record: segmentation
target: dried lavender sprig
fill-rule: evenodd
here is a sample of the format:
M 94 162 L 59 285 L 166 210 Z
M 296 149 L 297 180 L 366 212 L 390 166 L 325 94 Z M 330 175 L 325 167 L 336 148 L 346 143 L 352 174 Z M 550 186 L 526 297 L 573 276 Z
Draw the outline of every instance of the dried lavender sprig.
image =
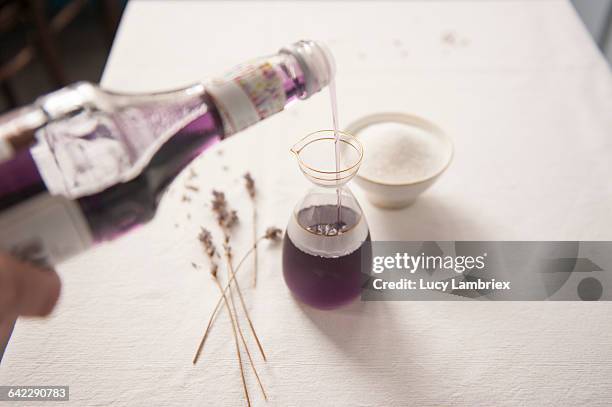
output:
M 195 364 L 200 356 L 204 344 L 208 336 L 210 329 L 221 304 L 224 298 L 220 297 L 210 317 L 206 328 L 197 349 L 192 363 Z M 224 288 L 223 293 L 224 294 L 228 291 L 230 284 L 235 280 L 235 276 L 244 262 L 248 255 L 252 253 L 254 248 L 252 246 L 245 254 L 234 271 L 234 275 L 228 282 Z M 265 236 L 263 236 L 258 239 L 261 240 L 265 238 Z
M 242 379 L 248 404 L 250 405 L 250 402 L 245 382 L 241 357 L 239 347 L 237 343 L 236 332 L 236 328 L 240 336 L 242 342 L 247 354 L 251 367 L 255 375 L 265 400 L 267 401 L 267 395 L 261 381 L 242 331 L 240 325 L 238 316 L 233 299 L 231 300 L 232 309 L 228 307 L 227 299 L 225 293 L 220 284 L 217 277 L 218 267 L 215 260 L 215 256 L 217 253 L 210 231 L 202 227 L 198 238 L 202 243 L 204 247 L 206 255 L 208 256 L 211 263 L 211 274 L 224 299 L 226 307 L 230 315 L 234 337 L 237 345 L 237 353 L 240 365 Z M 196 359 L 192 362 L 195 363 Z
M 236 322 L 232 313 L 228 302 L 222 287 L 221 286 L 217 277 L 217 271 L 211 271 L 212 276 L 215 283 L 221 293 L 226 308 L 230 316 L 231 323 L 237 357 L 240 369 L 241 377 L 243 388 L 247 403 L 249 407 L 251 406 L 249 394 L 248 389 L 246 383 L 245 377 L 240 350 L 239 344 L 236 331 Z
M 224 298 L 220 297 L 210 317 L 202 338 L 196 351 L 193 361 L 194 365 L 197 362 L 209 333 L 223 299 Z M 266 239 L 274 242 L 280 240 L 282 236 L 282 230 L 275 227 L 269 227 L 264 235 L 258 238 L 255 243 L 259 243 L 262 240 Z M 226 284 L 222 293 L 225 294 L 229 288 L 230 284 L 236 279 L 236 275 L 240 270 L 244 262 L 254 250 L 255 246 L 252 246 L 243 256 L 236 267 L 235 267 L 233 276 Z
M 234 274 L 233 267 L 232 254 L 230 242 L 230 229 L 237 219 L 236 212 L 228 209 L 227 201 L 222 193 L 217 193 L 215 196 L 215 201 L 217 205 L 217 211 L 219 224 L 223 230 L 225 238 L 224 249 L 226 259 L 228 276 L 228 281 L 232 281 L 239 295 L 242 308 L 249 325 L 251 332 L 255 339 L 261 355 L 264 361 L 268 361 L 265 352 L 254 327 L 254 325 L 250 317 L 249 312 L 244 300 L 240 286 L 237 280 L 233 278 Z M 229 296 L 231 304 L 234 306 L 234 301 L 232 287 L 230 282 L 229 289 Z M 224 212 L 225 216 L 220 215 Z
M 253 256 L 253 287 L 256 287 L 257 283 L 258 269 L 258 261 L 257 238 L 257 214 L 256 197 L 256 193 L 255 182 L 249 171 L 244 176 L 245 182 L 245 186 L 249 195 L 251 199 L 252 205 L 252 232 L 254 249 Z
M 230 229 L 237 221 L 237 216 L 236 211 L 229 209 L 224 193 L 213 190 L 213 210 L 217 215 L 218 223 L 223 231 L 225 239 L 223 245 L 226 259 L 228 276 L 228 281 L 233 281 L 239 296 L 242 308 L 248 322 L 251 331 L 255 339 L 260 352 L 264 360 L 267 360 L 266 356 L 247 309 L 238 281 L 232 278 L 234 276 L 231 247 L 230 242 Z M 232 307 L 236 316 L 237 315 L 232 288 L 230 282 L 229 289 L 229 296 Z M 238 330 L 242 336 L 242 331 L 238 317 L 236 317 Z M 247 346 L 245 341 L 245 347 Z
M 241 328 L 237 310 L 231 292 L 231 286 L 230 288 L 230 302 L 233 312 L 235 316 L 236 326 L 242 342 L 243 346 L 245 350 L 251 367 L 260 388 L 263 396 L 266 401 L 268 400 L 264 387 L 261 381 L 254 362 L 251 355 L 249 348 Z
M 223 232 L 227 243 L 229 236 L 230 229 L 238 222 L 238 218 L 236 210 L 230 210 L 228 207 L 227 201 L 224 193 L 219 191 L 214 190 L 212 191 L 213 199 L 211 203 L 213 212 L 216 213 L 217 221 Z
M 268 361 L 265 352 L 257 334 L 253 323 L 251 319 L 238 281 L 235 277 L 233 266 L 231 250 L 229 243 L 224 244 L 226 256 L 228 276 L 229 297 L 231 302 L 233 305 L 233 296 L 231 287 L 232 281 L 235 286 L 238 293 L 242 308 L 258 347 L 264 361 Z M 279 236 L 275 228 L 269 228 L 265 236 L 274 238 Z M 254 251 L 256 251 L 257 245 L 257 240 L 256 238 L 253 245 Z M 229 241 L 229 233 L 226 240 Z M 274 232 L 270 231 L 274 230 Z
M 256 195 L 255 182 L 250 173 L 251 172 L 248 172 L 244 174 L 245 184 L 247 190 L 251 198 L 255 198 Z
M 244 312 L 249 325 L 251 331 L 255 339 L 260 352 L 264 361 L 268 361 L 264 351 L 249 314 L 238 282 L 235 278 L 235 274 L 233 268 L 231 256 L 231 252 L 226 251 L 226 255 L 228 275 L 228 281 L 232 281 L 235 286 L 238 293 L 242 308 Z M 229 295 L 232 306 L 234 306 L 234 302 L 231 285 L 230 283 L 229 288 Z
M 237 223 L 238 219 L 236 211 L 230 209 L 224 193 L 213 189 L 212 211 L 216 214 L 218 223 L 222 230 L 224 235 L 224 248 L 227 265 L 228 275 L 228 280 L 233 282 L 239 295 L 243 311 L 249 324 L 249 327 L 255 339 L 260 352 L 265 362 L 267 360 L 266 356 L 249 314 L 238 281 L 232 278 L 233 274 L 232 258 L 231 245 L 229 244 L 231 232 L 231 228 Z M 232 305 L 234 301 L 230 283 L 229 297 Z
M 205 252 L 211 261 L 217 254 L 216 249 L 212 240 L 212 233 L 203 227 L 201 227 L 201 230 L 198 236 L 198 240 L 204 245 Z
M 279 241 L 282 237 L 283 233 L 281 229 L 274 227 L 268 227 L 263 237 L 266 239 L 273 241 Z
M 217 255 L 217 251 L 212 239 L 212 234 L 208 230 L 201 226 L 201 230 L 198 236 L 198 240 L 202 243 L 205 252 L 210 261 L 211 273 L 216 280 L 218 270 L 218 266 L 215 260 L 215 256 Z M 199 345 L 192 363 L 195 364 L 201 352 L 203 345 L 203 339 Z M 217 305 L 221 303 L 223 299 L 221 298 Z M 225 294 L 225 290 L 222 290 L 223 297 Z M 206 333 L 205 337 L 208 335 Z

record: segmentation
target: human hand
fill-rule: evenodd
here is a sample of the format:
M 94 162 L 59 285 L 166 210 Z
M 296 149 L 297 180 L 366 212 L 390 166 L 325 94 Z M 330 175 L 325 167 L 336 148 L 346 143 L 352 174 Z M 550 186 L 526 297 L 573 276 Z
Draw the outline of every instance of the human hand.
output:
M 59 277 L 55 271 L 47 270 L 19 261 L 12 257 L 5 254 L 0 254 L 0 349 L 7 341 L 14 319 L 19 316 L 46 316 L 52 311 L 60 295 L 61 283 Z

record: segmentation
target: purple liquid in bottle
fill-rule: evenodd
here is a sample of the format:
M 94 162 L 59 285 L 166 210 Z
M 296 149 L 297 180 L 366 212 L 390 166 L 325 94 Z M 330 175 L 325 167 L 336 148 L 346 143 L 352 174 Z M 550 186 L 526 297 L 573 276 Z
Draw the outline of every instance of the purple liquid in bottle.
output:
M 152 219 L 163 191 L 179 172 L 201 153 L 223 139 L 223 123 L 212 100 L 206 94 L 202 96 L 203 103 L 209 106 L 207 113 L 190 123 L 182 130 L 171 138 L 163 145 L 140 175 L 131 181 L 115 185 L 97 194 L 80 198 L 79 203 L 94 235 L 95 241 L 111 240 Z M 303 77 L 299 76 L 293 79 L 278 67 L 277 73 L 282 80 L 288 103 L 297 100 L 303 90 Z
M 94 242 L 111 240 L 148 221 L 154 216 L 160 199 L 166 187 L 194 158 L 224 138 L 224 126 L 215 103 L 206 92 L 198 96 L 186 98 L 185 102 L 194 109 L 199 105 L 206 106 L 205 113 L 195 119 L 171 137 L 159 148 L 150 161 L 138 176 L 126 182 L 117 183 L 96 193 L 81 197 L 75 200 L 85 219 Z M 39 194 L 46 193 L 47 188 L 30 151 L 26 149 L 18 152 L 10 161 L 0 163 L 0 211 L 7 209 Z M 303 96 L 304 92 L 304 78 L 300 70 L 295 68 L 291 75 L 283 64 L 273 67 L 282 84 L 287 104 Z M 79 135 L 84 141 L 94 143 L 108 134 L 108 130 L 102 126 L 97 126 L 89 133 Z M 120 126 L 126 136 L 124 141 L 127 145 L 140 142 L 139 135 L 131 132 L 130 126 Z M 138 109 L 148 115 L 157 107 L 146 100 L 143 106 L 129 107 L 133 110 Z M 94 116 L 101 113 L 95 110 L 89 111 L 85 110 L 81 114 Z M 120 123 L 122 112 L 115 113 L 114 124 Z M 161 102 L 159 110 L 167 107 Z M 181 93 L 176 98 L 184 97 Z

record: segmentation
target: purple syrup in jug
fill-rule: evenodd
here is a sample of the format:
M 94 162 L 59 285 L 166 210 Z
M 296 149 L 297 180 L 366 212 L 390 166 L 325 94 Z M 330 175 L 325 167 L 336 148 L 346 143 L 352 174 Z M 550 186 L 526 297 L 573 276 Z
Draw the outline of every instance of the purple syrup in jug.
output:
M 337 256 L 328 256 L 311 254 L 299 248 L 300 243 L 291 239 L 299 240 L 299 236 L 292 236 L 287 232 L 283 244 L 283 270 L 285 282 L 296 298 L 302 302 L 316 308 L 323 309 L 333 309 L 349 303 L 359 297 L 366 275 L 361 273 L 362 263 L 371 264 L 371 247 L 365 243 L 370 241 L 369 232 L 357 248 L 345 254 Z M 305 233 L 315 234 L 319 239 L 337 239 L 340 234 L 354 233 L 355 226 L 360 221 L 360 216 L 354 210 L 344 206 L 341 207 L 340 224 L 322 222 L 317 221 L 323 219 L 337 219 L 338 209 L 336 205 L 323 205 L 301 209 L 298 213 L 296 220 Z

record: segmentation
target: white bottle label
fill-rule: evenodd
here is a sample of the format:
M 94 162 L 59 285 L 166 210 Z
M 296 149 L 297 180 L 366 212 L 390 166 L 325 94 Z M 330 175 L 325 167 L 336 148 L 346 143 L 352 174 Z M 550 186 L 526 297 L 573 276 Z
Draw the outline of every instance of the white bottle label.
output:
M 41 194 L 5 211 L 0 214 L 0 250 L 14 255 L 19 258 L 43 265 L 52 266 L 64 260 L 85 250 L 94 243 L 88 226 L 76 202 L 67 199 L 61 196 L 55 196 L 47 194 Z
M 207 90 L 214 100 L 223 121 L 225 136 L 230 135 L 242 130 L 283 109 L 286 103 L 286 97 L 282 79 L 269 61 L 257 64 L 243 64 L 221 79 L 216 79 L 207 84 Z
M 132 107 L 125 107 L 111 115 L 89 109 L 84 110 L 68 118 L 49 123 L 36 132 L 37 142 L 30 150 L 33 158 L 49 192 L 54 195 L 62 195 L 73 199 L 97 193 L 116 184 L 129 181 L 138 176 L 165 142 L 187 125 L 205 113 L 208 107 L 202 101 L 200 95 L 195 94 L 188 100 L 153 102 Z

